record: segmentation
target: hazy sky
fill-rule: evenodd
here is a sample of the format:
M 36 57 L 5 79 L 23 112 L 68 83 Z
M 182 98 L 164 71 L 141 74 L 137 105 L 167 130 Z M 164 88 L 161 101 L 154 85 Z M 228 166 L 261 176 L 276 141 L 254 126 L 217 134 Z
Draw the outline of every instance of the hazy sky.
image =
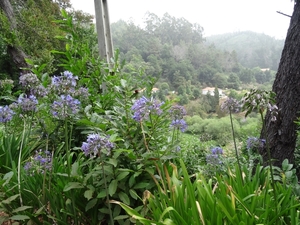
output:
M 111 23 L 122 19 L 126 21 L 131 20 L 137 24 L 142 24 L 144 15 L 148 11 L 162 17 L 165 12 L 177 18 L 183 17 L 192 23 L 199 23 L 204 29 L 204 36 L 240 31 L 249 30 L 266 34 L 281 39 L 285 38 L 289 24 L 290 18 L 277 13 L 276 11 L 280 11 L 288 15 L 292 15 L 294 3 L 289 0 L 183 0 L 107 0 L 109 8 L 109 14 Z M 70 0 L 74 8 L 94 15 L 94 0 Z

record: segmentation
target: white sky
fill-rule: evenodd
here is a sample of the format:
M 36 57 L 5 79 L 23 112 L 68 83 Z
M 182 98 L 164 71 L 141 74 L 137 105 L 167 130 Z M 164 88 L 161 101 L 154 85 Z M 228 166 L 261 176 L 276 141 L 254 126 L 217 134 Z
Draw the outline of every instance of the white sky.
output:
M 121 19 L 127 21 L 131 20 L 136 24 L 142 24 L 144 15 L 148 11 L 162 17 L 165 12 L 177 18 L 183 17 L 192 23 L 199 23 L 204 29 L 204 37 L 209 35 L 248 30 L 260 33 L 264 33 L 273 37 L 280 39 L 285 39 L 290 20 L 291 19 L 276 12 L 277 10 L 289 15 L 292 15 L 294 3 L 290 0 L 183 0 L 107 0 L 109 9 L 110 23 L 116 22 Z M 70 0 L 74 8 L 94 15 L 94 0 Z

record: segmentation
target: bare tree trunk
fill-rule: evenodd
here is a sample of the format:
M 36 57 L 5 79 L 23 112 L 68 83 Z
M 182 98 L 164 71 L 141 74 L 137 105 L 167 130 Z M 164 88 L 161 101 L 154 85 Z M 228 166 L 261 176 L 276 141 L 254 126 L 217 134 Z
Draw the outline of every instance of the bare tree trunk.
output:
M 26 56 L 25 54 L 20 47 L 15 44 L 13 45 L 8 45 L 7 50 L 8 53 L 15 64 L 22 72 L 23 69 L 21 68 L 28 68 L 28 65 L 25 60 Z M 15 31 L 17 27 L 16 20 L 14 16 L 14 14 L 12 6 L 9 0 L 0 0 L 0 7 L 7 17 L 10 23 L 10 26 L 11 32 Z
M 271 153 L 271 157 L 274 161 L 273 165 L 280 166 L 284 159 L 288 159 L 292 164 L 294 161 L 294 152 L 296 144 L 297 134 L 296 130 L 297 126 L 295 122 L 300 115 L 300 2 L 295 3 L 294 10 L 290 23 L 281 57 L 279 66 L 273 86 L 273 90 L 276 94 L 276 101 L 279 111 L 277 121 L 272 122 L 270 112 L 267 112 L 265 120 L 266 132 L 266 136 L 262 130 L 261 138 L 268 140 Z M 266 148 L 265 147 L 259 150 L 265 162 L 268 160 Z

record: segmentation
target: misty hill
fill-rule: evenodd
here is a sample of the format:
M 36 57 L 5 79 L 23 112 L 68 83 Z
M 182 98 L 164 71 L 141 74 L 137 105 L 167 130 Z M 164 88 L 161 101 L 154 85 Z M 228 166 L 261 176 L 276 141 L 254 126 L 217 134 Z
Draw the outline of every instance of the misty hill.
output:
M 253 32 L 249 31 L 242 31 L 244 32 L 227 33 L 219 35 L 210 36 L 206 38 L 206 43 L 210 45 L 210 44 L 214 44 L 216 48 L 228 51 L 235 51 L 240 63 L 245 67 L 251 68 L 256 67 L 265 68 L 269 68 L 276 71 L 279 63 L 284 43 L 284 40 L 279 40 L 267 35 Z
M 140 27 L 132 22 L 119 21 L 111 24 L 111 28 L 114 47 L 120 50 L 120 59 L 128 62 L 122 71 L 128 72 L 137 71 L 138 75 L 143 68 L 143 75 L 153 77 L 159 80 L 157 88 L 161 88 L 159 84 L 165 83 L 164 88 L 172 91 L 176 91 L 187 102 L 189 98 L 192 99 L 199 97 L 199 90 L 205 87 L 217 87 L 223 89 L 233 89 L 238 90 L 243 87 L 262 85 L 266 87 L 272 84 L 281 54 L 282 45 L 277 44 L 278 41 L 266 35 L 262 35 L 251 32 L 244 32 L 236 34 L 231 34 L 221 35 L 204 39 L 203 36 L 203 28 L 198 24 L 193 24 L 183 18 L 176 18 L 168 14 L 158 17 L 157 15 L 149 13 L 145 22 L 146 26 Z M 272 70 L 260 70 L 263 68 L 269 68 Z

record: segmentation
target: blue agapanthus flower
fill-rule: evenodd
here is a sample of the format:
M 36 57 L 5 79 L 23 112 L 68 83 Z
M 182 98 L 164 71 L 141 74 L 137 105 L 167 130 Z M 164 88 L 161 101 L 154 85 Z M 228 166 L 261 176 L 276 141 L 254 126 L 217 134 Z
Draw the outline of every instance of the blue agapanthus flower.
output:
M 262 147 L 265 145 L 266 141 L 265 139 L 260 139 L 256 137 L 249 137 L 246 142 L 247 148 L 248 150 L 257 148 Z
M 220 147 L 215 147 L 211 149 L 211 154 L 210 154 L 206 156 L 206 160 L 207 164 L 208 164 L 212 165 L 217 166 L 221 164 L 222 164 L 221 154 L 222 156 L 223 154 L 223 149 Z
M 99 135 L 100 134 L 89 134 L 87 138 L 87 141 L 83 143 L 81 148 L 85 155 L 87 156 L 94 157 L 98 156 L 101 152 L 102 150 L 106 150 L 107 151 L 106 154 L 110 154 L 110 152 L 114 147 L 113 143 L 111 142 L 110 141 L 108 136 L 104 137 Z
M 38 100 L 37 100 L 36 96 L 32 95 L 31 94 L 28 98 L 27 95 L 20 95 L 17 101 L 18 104 L 24 113 L 25 112 L 36 111 L 36 108 L 38 104 Z
M 63 120 L 67 118 L 76 116 L 80 109 L 80 101 L 76 99 L 69 95 L 61 95 L 59 99 L 56 102 L 55 100 L 51 106 L 51 112 L 54 117 L 58 119 L 62 119 Z
M 152 99 L 149 99 L 144 96 L 139 99 L 135 101 L 131 109 L 132 110 L 134 111 L 133 119 L 139 122 L 143 120 L 147 120 L 151 114 L 161 115 L 162 111 L 162 109 L 160 108 L 164 103 L 165 102 L 160 102 L 159 100 L 151 98 Z
M 185 108 L 183 106 L 179 105 L 174 105 L 170 108 L 169 112 L 171 117 L 175 120 L 181 119 L 187 114 Z
M 41 83 L 36 74 L 30 73 L 25 73 L 27 74 L 22 74 L 19 78 L 19 83 L 24 87 L 27 89 L 30 89 L 37 86 Z
M 6 105 L 7 106 L 0 106 L 0 121 L 1 123 L 5 123 L 11 121 L 15 112 Z
M 73 95 L 75 92 L 75 88 L 77 84 L 78 77 L 73 75 L 71 72 L 67 71 L 64 71 L 61 76 L 56 76 L 52 77 L 52 79 L 51 88 L 59 95 L 64 94 L 68 94 Z
M 47 151 L 48 150 L 44 151 L 40 149 L 39 151 L 36 151 L 34 156 L 32 157 L 31 157 L 30 161 L 26 162 L 25 166 L 24 167 L 25 170 L 28 174 L 33 175 L 36 173 L 41 173 L 43 174 L 47 169 L 48 171 L 52 169 L 52 156 L 51 152 Z
M 182 133 L 183 132 L 186 130 L 187 126 L 186 122 L 184 121 L 186 120 L 180 119 L 176 119 L 172 121 L 170 126 L 174 128 L 180 129 Z

